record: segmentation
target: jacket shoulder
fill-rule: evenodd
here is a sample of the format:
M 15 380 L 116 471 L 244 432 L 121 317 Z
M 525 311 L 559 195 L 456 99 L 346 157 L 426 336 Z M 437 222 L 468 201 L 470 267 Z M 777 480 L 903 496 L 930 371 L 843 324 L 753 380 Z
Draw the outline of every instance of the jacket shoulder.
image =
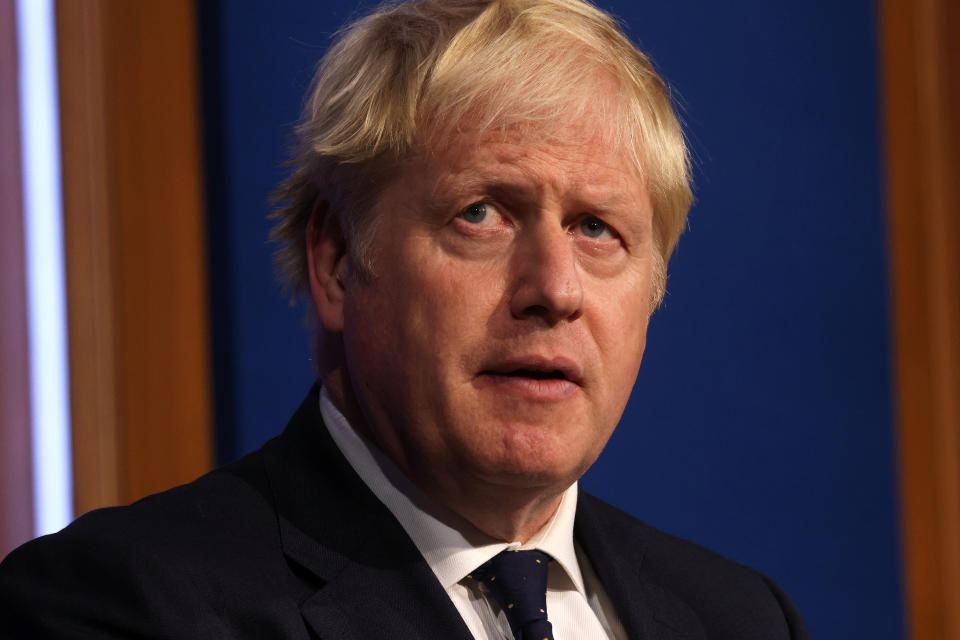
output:
M 225 603 L 243 591 L 242 603 L 269 586 L 280 588 L 286 574 L 276 568 L 283 565 L 270 489 L 258 452 L 242 460 L 210 473 L 190 483 L 140 500 L 130 505 L 96 510 L 84 515 L 58 533 L 32 540 L 9 554 L 0 565 L 0 637 L 77 637 L 227 637 Z
M 659 602 L 662 609 L 658 616 L 669 626 L 683 627 L 683 620 L 693 620 L 707 637 L 743 640 L 747 638 L 809 640 L 809 634 L 801 617 L 789 598 L 775 582 L 756 570 L 728 559 L 700 545 L 659 530 L 589 494 L 581 491 L 578 503 L 577 535 L 598 572 L 610 564 L 626 564 L 632 567 L 649 600 Z

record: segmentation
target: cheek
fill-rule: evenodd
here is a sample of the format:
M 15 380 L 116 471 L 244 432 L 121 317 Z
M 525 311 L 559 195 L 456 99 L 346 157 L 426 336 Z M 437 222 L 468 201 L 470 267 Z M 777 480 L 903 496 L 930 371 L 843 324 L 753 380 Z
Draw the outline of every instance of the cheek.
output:
M 409 332 L 429 341 L 437 349 L 444 350 L 447 346 L 455 348 L 480 338 L 485 334 L 491 318 L 504 297 L 504 281 L 501 270 L 493 263 L 467 263 L 441 255 L 430 259 L 417 261 L 418 269 L 396 285 L 408 292 L 409 301 L 404 310 L 410 315 L 405 321 L 408 325 Z
M 602 355 L 606 372 L 606 382 L 612 403 L 623 408 L 628 400 L 639 370 L 645 346 L 645 327 L 641 325 L 630 327 L 621 327 L 621 331 L 617 333 L 617 339 L 605 348 Z
M 642 358 L 646 342 L 646 334 L 649 318 L 649 303 L 644 297 L 646 290 L 638 287 L 639 295 L 615 295 L 593 310 L 591 331 L 598 350 L 597 357 L 604 373 L 606 393 L 616 397 L 610 400 L 616 405 L 625 404 L 632 389 Z
M 468 368 L 485 345 L 490 318 L 502 296 L 502 281 L 494 265 L 465 264 L 442 254 L 425 251 L 416 255 L 392 256 L 380 264 L 373 282 L 358 285 L 354 296 L 348 298 L 348 328 L 352 327 L 353 356 L 362 357 L 368 367 L 406 371 L 411 374 L 408 384 L 423 385 L 433 388 L 445 380 L 456 381 L 462 377 L 459 369 Z

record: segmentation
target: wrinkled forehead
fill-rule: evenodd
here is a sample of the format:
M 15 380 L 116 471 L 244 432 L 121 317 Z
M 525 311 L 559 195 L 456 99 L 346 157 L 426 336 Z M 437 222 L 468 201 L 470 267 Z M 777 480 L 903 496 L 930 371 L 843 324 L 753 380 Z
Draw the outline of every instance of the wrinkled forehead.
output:
M 477 180 L 490 173 L 515 174 L 533 182 L 548 181 L 547 176 L 541 176 L 539 171 L 563 168 L 568 183 L 575 184 L 593 181 L 601 174 L 610 178 L 615 176 L 617 183 L 645 186 L 643 177 L 630 153 L 617 144 L 613 129 L 600 117 L 586 115 L 556 123 L 514 123 L 504 127 L 466 128 L 437 140 L 407 158 L 416 165 L 422 162 L 447 175 L 475 174 Z

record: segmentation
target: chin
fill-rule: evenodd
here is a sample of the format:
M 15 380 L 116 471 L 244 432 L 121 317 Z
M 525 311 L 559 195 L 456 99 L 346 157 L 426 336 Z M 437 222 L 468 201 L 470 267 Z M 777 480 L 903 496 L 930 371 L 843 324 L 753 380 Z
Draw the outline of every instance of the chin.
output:
M 490 485 L 542 492 L 550 491 L 560 493 L 579 478 L 578 474 L 558 474 L 556 468 L 546 468 L 541 465 L 518 465 L 510 463 L 485 468 L 481 474 L 483 481 Z
M 555 429 L 549 430 L 524 425 L 510 430 L 501 436 L 502 445 L 489 453 L 481 465 L 481 474 L 495 483 L 525 488 L 554 487 L 561 490 L 579 478 L 592 462 L 591 457 L 572 450 L 570 441 L 559 436 Z
M 485 401 L 478 413 L 481 420 L 488 424 L 495 424 L 502 433 L 504 438 L 521 438 L 549 440 L 554 437 L 569 441 L 577 437 L 583 437 L 583 429 L 591 424 L 588 410 L 583 404 L 581 398 L 576 397 L 560 402 L 542 403 L 523 400 L 507 396 Z

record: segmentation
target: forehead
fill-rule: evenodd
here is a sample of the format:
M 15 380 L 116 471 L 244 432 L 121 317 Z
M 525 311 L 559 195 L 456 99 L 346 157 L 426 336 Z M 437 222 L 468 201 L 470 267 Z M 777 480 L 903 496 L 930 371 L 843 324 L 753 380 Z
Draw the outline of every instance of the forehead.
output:
M 464 131 L 422 150 L 411 159 L 411 163 L 424 179 L 432 179 L 438 191 L 448 188 L 468 191 L 493 186 L 500 186 L 531 191 L 536 195 L 548 191 L 576 194 L 591 201 L 616 201 L 647 196 L 643 177 L 632 154 L 611 133 L 611 126 L 593 116 L 547 127 L 526 124 L 481 131 Z

